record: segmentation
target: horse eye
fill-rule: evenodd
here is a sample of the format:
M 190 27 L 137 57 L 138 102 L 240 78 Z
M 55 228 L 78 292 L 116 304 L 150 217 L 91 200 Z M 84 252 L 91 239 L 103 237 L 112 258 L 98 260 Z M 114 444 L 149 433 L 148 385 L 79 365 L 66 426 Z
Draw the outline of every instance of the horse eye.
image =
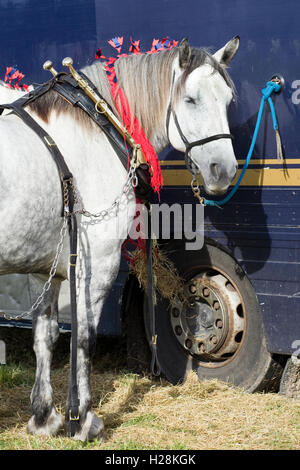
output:
M 194 100 L 192 97 L 188 96 L 186 97 L 185 98 L 185 102 L 191 104 L 196 104 L 195 98 Z

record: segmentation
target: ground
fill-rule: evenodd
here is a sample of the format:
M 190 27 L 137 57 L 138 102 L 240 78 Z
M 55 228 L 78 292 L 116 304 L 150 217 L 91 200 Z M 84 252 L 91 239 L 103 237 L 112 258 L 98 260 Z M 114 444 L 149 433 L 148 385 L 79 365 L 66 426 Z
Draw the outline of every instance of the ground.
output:
M 93 409 L 105 422 L 107 435 L 106 440 L 101 442 L 81 443 L 65 437 L 64 429 L 58 436 L 49 438 L 36 437 L 26 434 L 26 424 L 30 416 L 29 396 L 34 377 L 34 356 L 31 350 L 31 331 L 8 329 L 0 329 L 0 336 L 6 335 L 9 364 L 0 367 L 0 449 L 122 449 L 126 450 L 147 449 L 172 449 L 176 450 L 215 449 L 300 449 L 300 400 L 291 399 L 277 394 L 248 394 L 236 388 L 218 381 L 207 381 L 199 383 L 194 373 L 190 374 L 185 384 L 180 386 L 173 386 L 164 380 L 132 374 L 126 369 L 124 341 L 115 339 L 101 339 L 93 364 L 92 377 Z M 67 390 L 69 335 L 61 335 L 54 357 L 52 380 L 57 410 L 63 414 Z

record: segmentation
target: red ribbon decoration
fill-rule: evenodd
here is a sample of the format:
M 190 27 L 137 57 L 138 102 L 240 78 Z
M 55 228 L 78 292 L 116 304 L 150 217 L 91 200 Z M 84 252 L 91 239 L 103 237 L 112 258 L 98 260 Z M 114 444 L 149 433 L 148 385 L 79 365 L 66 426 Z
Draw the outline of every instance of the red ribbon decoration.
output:
M 132 120 L 129 103 L 125 94 L 118 84 L 114 65 L 117 58 L 109 57 L 105 64 L 105 68 L 111 89 L 111 94 L 116 106 L 118 112 L 121 117 L 123 124 L 130 133 L 136 143 L 140 144 L 143 153 L 150 167 L 151 179 L 151 185 L 153 189 L 159 196 L 160 190 L 163 185 L 163 180 L 159 161 L 156 153 L 152 145 L 146 136 L 136 116 L 133 117 L 133 131 L 132 128 Z M 162 50 L 171 49 L 177 46 L 179 42 L 165 38 L 161 41 L 154 39 L 152 43 L 152 49 L 146 53 L 155 53 Z M 144 238 L 140 237 L 135 241 L 130 238 L 124 242 L 122 246 L 122 254 L 128 262 L 133 262 L 128 253 L 128 244 L 132 244 L 140 249 L 145 253 L 146 246 Z M 119 52 L 118 58 L 127 56 L 127 54 L 120 54 L 123 42 L 123 38 L 113 38 L 107 42 Z M 131 45 L 128 51 L 134 54 L 142 54 L 140 51 L 140 40 L 133 41 L 130 36 L 130 41 Z M 99 49 L 100 53 L 100 58 L 105 58 L 102 54 L 102 49 Z
M 124 37 L 114 37 L 107 42 L 118 52 L 117 58 L 111 57 L 106 60 L 105 68 L 111 89 L 111 94 L 118 112 L 126 129 L 129 131 L 136 143 L 140 145 L 143 153 L 150 167 L 151 173 L 151 185 L 154 191 L 159 195 L 160 190 L 163 186 L 163 182 L 161 170 L 158 158 L 152 145 L 146 136 L 136 116 L 132 117 L 129 104 L 124 92 L 118 84 L 114 66 L 115 62 L 118 58 L 127 56 L 127 54 L 121 54 Z M 178 42 L 167 37 L 161 40 L 157 39 L 153 39 L 151 50 L 147 52 L 148 54 L 166 50 L 177 46 Z M 130 36 L 130 46 L 129 51 L 133 54 L 142 54 L 140 50 L 140 40 L 134 40 Z M 106 59 L 102 52 L 102 47 L 96 51 L 96 59 Z
M 155 192 L 159 193 L 163 185 L 162 173 L 157 155 L 152 145 L 146 136 L 136 116 L 133 116 L 133 130 L 132 127 L 132 118 L 129 104 L 124 92 L 117 82 L 114 64 L 117 58 L 110 58 L 106 63 L 105 68 L 111 88 L 111 93 L 118 112 L 124 125 L 134 139 L 136 143 L 140 144 L 143 153 L 151 169 L 151 186 Z

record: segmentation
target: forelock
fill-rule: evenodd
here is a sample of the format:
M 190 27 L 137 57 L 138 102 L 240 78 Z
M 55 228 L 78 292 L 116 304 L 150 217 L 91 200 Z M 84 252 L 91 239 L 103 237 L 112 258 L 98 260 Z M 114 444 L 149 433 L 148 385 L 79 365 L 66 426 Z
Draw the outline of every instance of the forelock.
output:
M 176 102 L 182 94 L 185 87 L 186 82 L 191 73 L 197 68 L 203 65 L 207 64 L 212 67 L 212 73 L 219 73 L 229 87 L 232 91 L 234 96 L 236 93 L 234 84 L 226 70 L 206 49 L 202 49 L 191 47 L 191 55 L 189 64 L 179 79 L 175 87 L 173 97 L 173 102 Z

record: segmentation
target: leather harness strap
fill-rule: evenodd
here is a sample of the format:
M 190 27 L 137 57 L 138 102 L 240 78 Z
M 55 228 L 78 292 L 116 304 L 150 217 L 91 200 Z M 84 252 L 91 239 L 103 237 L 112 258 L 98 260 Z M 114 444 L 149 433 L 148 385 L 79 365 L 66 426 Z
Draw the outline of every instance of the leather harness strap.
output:
M 154 291 L 153 260 L 153 247 L 151 217 L 151 204 L 146 203 L 148 222 L 148 236 L 146 240 L 147 277 L 147 292 L 144 301 L 144 321 L 146 329 L 146 333 L 151 352 L 151 358 L 150 369 L 153 375 L 158 376 L 161 374 L 161 369 L 158 358 L 157 349 L 156 319 L 156 311 L 154 303 Z
M 69 407 L 66 413 L 66 418 L 70 425 L 70 429 L 69 433 L 72 437 L 76 432 L 78 426 L 79 414 L 79 403 L 77 381 L 77 331 L 78 327 L 77 322 L 76 287 L 76 269 L 77 247 L 77 223 L 76 216 L 73 211 L 74 204 L 73 183 L 73 176 L 68 167 L 58 147 L 51 137 L 22 107 L 32 100 L 30 96 L 27 100 L 22 98 L 11 104 L 0 105 L 0 116 L 4 109 L 9 109 L 16 115 L 29 127 L 36 133 L 51 154 L 56 164 L 62 185 L 64 203 L 68 206 L 63 208 L 63 214 L 67 209 L 70 244 L 70 268 L 69 272 L 70 290 L 72 342 L 71 355 L 71 387 L 69 399 Z
M 60 178 L 63 181 L 70 180 L 73 176 L 68 167 L 62 155 L 53 139 L 23 108 L 26 104 L 27 106 L 28 102 L 22 98 L 13 103 L 9 104 L 0 105 L 0 113 L 1 115 L 4 109 L 9 109 L 20 118 L 22 119 L 24 123 L 34 131 L 40 138 L 43 143 L 51 153 L 54 160 L 57 166 L 59 172 Z
M 54 79 L 53 89 L 71 104 L 80 108 L 98 125 L 105 134 L 123 166 L 127 171 L 129 167 L 129 161 L 132 157 L 132 148 L 126 145 L 124 138 L 117 130 L 105 115 L 96 111 L 95 106 L 91 99 L 89 98 L 71 75 L 62 73 Z M 138 180 L 138 184 L 135 189 L 135 193 L 138 199 L 149 200 L 153 192 L 150 183 L 150 174 L 148 164 L 142 162 L 136 169 L 136 175 Z M 84 79 L 96 92 L 98 96 L 103 98 L 92 82 L 81 71 L 80 73 Z
M 110 143 L 116 152 L 124 168 L 127 170 L 128 166 L 128 158 L 131 158 L 132 149 L 124 147 L 124 139 L 104 115 L 96 111 L 94 105 L 89 98 L 79 86 L 73 77 L 67 74 L 61 74 L 55 81 L 53 88 L 58 94 L 68 101 L 71 105 L 76 106 L 83 110 L 102 130 L 108 138 Z M 95 88 L 95 87 L 84 74 L 84 79 L 88 82 L 91 87 Z M 101 96 L 99 92 L 97 90 L 97 95 Z
M 77 311 L 76 290 L 76 272 L 77 250 L 77 237 L 78 235 L 76 215 L 72 212 L 68 218 L 69 228 L 70 247 L 69 270 L 70 294 L 71 316 L 71 372 L 70 389 L 68 401 L 68 407 L 66 411 L 66 420 L 69 424 L 68 434 L 72 437 L 79 431 L 79 421 L 80 417 L 79 410 L 80 401 L 78 395 L 77 370 L 77 349 L 78 327 Z

